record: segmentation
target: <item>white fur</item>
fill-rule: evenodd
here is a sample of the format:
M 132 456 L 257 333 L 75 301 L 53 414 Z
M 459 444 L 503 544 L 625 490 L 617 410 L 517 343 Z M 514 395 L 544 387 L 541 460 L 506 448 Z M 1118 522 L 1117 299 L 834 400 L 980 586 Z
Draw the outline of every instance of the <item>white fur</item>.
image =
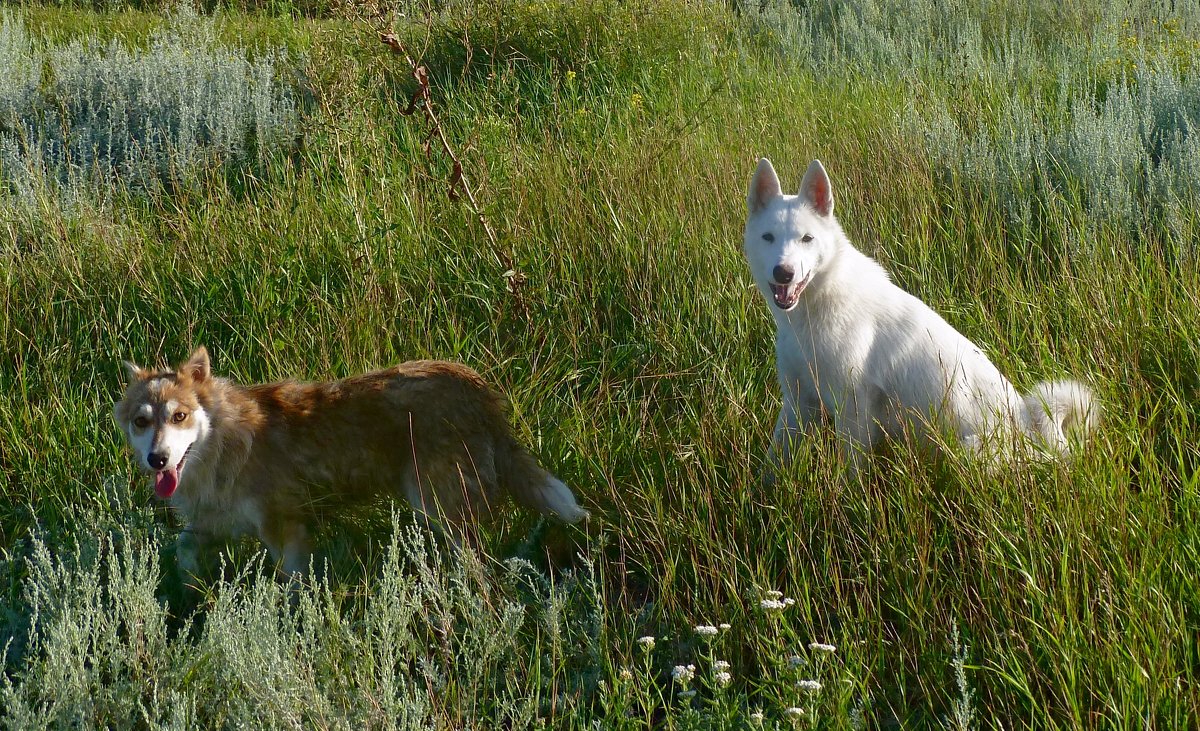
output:
M 589 516 L 589 512 L 579 506 L 573 494 L 566 484 L 555 477 L 548 475 L 540 490 L 540 498 L 546 509 L 565 522 L 575 523 Z
M 146 469 L 153 469 L 147 459 L 152 451 L 167 452 L 167 466 L 177 466 L 192 445 L 206 438 L 211 427 L 210 418 L 201 406 L 192 411 L 193 420 L 189 427 L 181 428 L 171 423 L 171 416 L 179 405 L 176 401 L 169 401 L 156 413 L 152 405 L 148 403 L 141 405 L 134 414 L 134 418 L 141 417 L 146 418 L 150 423 L 144 428 L 140 429 L 132 422 L 124 425 L 131 445 L 135 451 L 142 466 Z
M 145 469 L 152 469 L 147 460 L 147 456 L 152 450 L 157 438 L 157 425 L 153 423 L 143 429 L 139 429 L 131 422 L 124 425 L 131 445 L 137 455 L 140 465 Z M 134 414 L 135 418 L 140 416 L 152 422 L 154 416 L 152 406 L 147 403 L 140 406 Z
M 167 466 L 176 467 L 183 459 L 191 445 L 202 437 L 205 430 L 207 420 L 203 408 L 198 408 L 193 412 L 194 418 L 192 425 L 183 429 L 172 424 L 170 420 L 179 404 L 174 401 L 167 401 L 165 416 L 165 423 L 159 428 L 156 449 L 167 454 Z
M 1012 453 L 1013 446 L 1032 436 L 1049 450 L 1060 452 L 1068 447 L 1066 432 L 1094 427 L 1098 411 L 1086 386 L 1073 382 L 1041 384 L 1023 398 L 978 347 L 922 302 L 893 284 L 881 266 L 851 245 L 834 216 L 832 188 L 821 162 L 813 161 L 803 179 L 799 195 L 783 195 L 774 167 L 763 157 L 751 183 L 743 250 L 752 274 L 777 324 L 776 351 L 783 406 L 775 428 L 771 461 L 787 462 L 792 438 L 807 427 L 830 417 L 852 467 L 883 438 L 908 433 L 930 443 L 946 429 L 972 451 L 991 458 Z M 793 269 L 795 282 L 808 279 L 794 306 L 784 311 L 772 290 L 777 266 Z

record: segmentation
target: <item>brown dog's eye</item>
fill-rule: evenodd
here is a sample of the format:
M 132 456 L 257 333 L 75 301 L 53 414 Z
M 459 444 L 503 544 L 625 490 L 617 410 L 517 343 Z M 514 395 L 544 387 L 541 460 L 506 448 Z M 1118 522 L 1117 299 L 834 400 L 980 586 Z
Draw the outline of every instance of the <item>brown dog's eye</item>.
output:
M 149 425 L 149 421 L 146 417 L 138 416 L 133 421 L 134 426 L 139 429 L 144 429 Z
M 180 411 L 174 413 L 172 417 L 173 423 L 180 423 L 187 418 L 187 413 Z

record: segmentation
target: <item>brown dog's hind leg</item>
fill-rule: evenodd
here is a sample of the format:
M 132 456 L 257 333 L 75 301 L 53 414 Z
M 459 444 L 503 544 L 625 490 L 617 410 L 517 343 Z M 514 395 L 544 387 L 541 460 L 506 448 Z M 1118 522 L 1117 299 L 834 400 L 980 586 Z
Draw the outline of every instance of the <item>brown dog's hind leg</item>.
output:
M 455 455 L 440 455 L 436 458 L 425 459 L 407 469 L 402 483 L 403 495 L 429 528 L 447 538 L 457 546 L 478 544 L 478 524 L 490 514 L 492 507 L 490 503 L 497 493 L 495 473 L 490 450 L 480 449 L 476 460 L 464 451 Z

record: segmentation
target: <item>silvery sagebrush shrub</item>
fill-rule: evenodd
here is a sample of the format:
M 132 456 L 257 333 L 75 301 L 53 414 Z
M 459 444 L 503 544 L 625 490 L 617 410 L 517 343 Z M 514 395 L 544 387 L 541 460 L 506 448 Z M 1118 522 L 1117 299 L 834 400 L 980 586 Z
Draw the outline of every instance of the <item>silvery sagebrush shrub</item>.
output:
M 227 165 L 262 165 L 273 151 L 294 142 L 299 125 L 292 81 L 283 77 L 294 65 L 281 51 L 269 52 L 252 59 L 245 50 L 226 47 L 218 42 L 215 22 L 183 4 L 153 33 L 144 49 L 93 37 L 51 47 L 32 37 L 21 19 L 8 11 L 0 15 L 0 66 L 6 70 L 0 81 L 0 181 L 5 189 L 0 194 L 31 205 L 47 186 L 62 200 L 104 197 L 111 186 L 151 192 L 189 180 L 204 171 Z
M 986 18 L 987 8 L 968 2 L 919 3 L 873 0 L 844 4 L 774 1 L 742 7 L 750 31 L 779 56 L 818 75 L 856 75 L 905 83 L 920 93 L 897 112 L 900 131 L 923 146 L 935 170 L 998 207 L 1018 230 L 1036 223 L 1034 210 L 1055 211 L 1064 205 L 1081 207 L 1092 225 L 1136 233 L 1157 226 L 1180 240 L 1195 231 L 1195 210 L 1200 200 L 1200 143 L 1193 134 L 1200 120 L 1200 43 L 1193 39 L 1200 20 L 1196 6 L 1149 7 L 1131 3 L 1108 4 L 1079 32 L 1089 34 L 1085 44 L 1045 30 L 1059 11 L 1053 3 L 1032 3 L 1022 12 Z
M 166 615 L 156 597 L 158 581 L 157 554 L 136 543 L 119 544 L 110 537 L 97 544 L 77 543 L 67 550 L 55 551 L 38 539 L 32 542 L 22 600 L 29 624 L 25 658 L 37 658 L 15 681 L 7 675 L 0 689 L 3 722 L 8 728 L 92 727 L 100 718 L 116 725 L 130 724 L 145 713 L 158 716 L 167 711 L 162 704 L 172 702 L 171 669 L 179 665 L 176 650 L 168 640 Z
M 394 533 L 376 573 L 349 591 L 320 579 L 299 587 L 276 579 L 259 558 L 242 567 L 236 576 L 218 582 L 202 612 L 181 624 L 161 599 L 160 542 L 155 532 L 127 530 L 85 537 L 61 550 L 38 538 L 30 540 L 20 610 L 28 616 L 21 658 L 6 657 L 7 672 L 0 680 L 0 727 L 153 728 L 446 728 L 529 727 L 549 713 L 564 713 L 593 689 L 575 686 L 598 655 L 600 611 L 594 573 L 589 564 L 553 582 L 519 558 L 486 567 L 475 553 L 437 547 L 424 529 L 393 520 Z
M 1073 81 L 1062 93 L 1067 98 L 1065 120 L 1053 125 L 1021 98 L 1006 100 L 1000 107 L 997 125 L 971 129 L 942 109 L 909 110 L 903 124 L 926 143 L 931 159 L 968 183 L 997 198 L 1015 223 L 1027 223 L 1031 198 L 1078 200 L 1092 224 L 1132 231 L 1163 223 L 1172 234 L 1183 235 L 1189 211 L 1197 206 L 1197 185 L 1200 181 L 1200 141 L 1195 134 L 1200 118 L 1200 74 L 1189 75 L 1159 66 L 1111 84 L 1101 96 L 1085 82 Z

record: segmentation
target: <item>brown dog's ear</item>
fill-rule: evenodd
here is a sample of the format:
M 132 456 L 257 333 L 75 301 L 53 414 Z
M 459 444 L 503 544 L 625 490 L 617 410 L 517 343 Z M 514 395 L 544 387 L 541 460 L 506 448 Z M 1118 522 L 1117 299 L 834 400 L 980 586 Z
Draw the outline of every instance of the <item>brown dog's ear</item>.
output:
M 145 378 L 146 373 L 142 368 L 130 361 L 122 361 L 123 370 L 126 385 L 128 385 Z
M 203 382 L 209 379 L 211 375 L 209 354 L 204 346 L 199 346 L 194 351 L 187 362 L 179 368 L 180 373 L 190 378 L 197 383 Z

